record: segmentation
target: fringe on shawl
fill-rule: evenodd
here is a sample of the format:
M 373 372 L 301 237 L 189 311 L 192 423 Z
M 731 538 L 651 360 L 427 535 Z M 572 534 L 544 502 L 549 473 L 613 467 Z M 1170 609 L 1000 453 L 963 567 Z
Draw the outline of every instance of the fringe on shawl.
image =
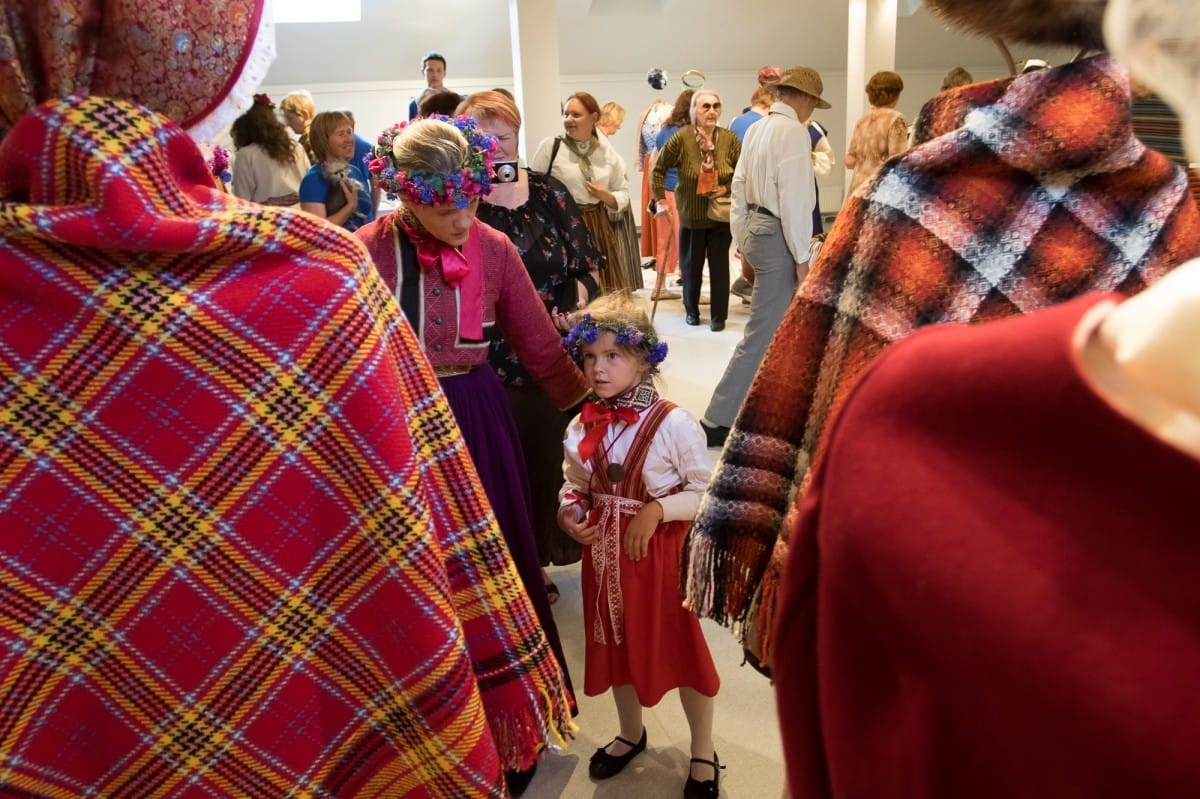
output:
M 775 550 L 779 530 L 798 489 L 791 472 L 803 473 L 808 460 L 796 445 L 771 435 L 743 432 L 736 422 L 722 457 L 722 461 L 685 540 L 680 582 L 685 606 L 703 618 L 709 618 L 730 629 L 736 638 L 745 645 L 749 631 L 747 624 L 757 611 L 762 584 Z M 783 468 L 783 463 L 794 464 L 794 470 Z M 724 485 L 732 494 L 720 490 Z
M 579 729 L 571 719 L 570 707 L 565 690 L 560 683 L 553 692 L 543 685 L 537 688 L 542 713 L 526 712 L 512 713 L 511 708 L 518 705 L 509 705 L 509 709 L 497 712 L 494 707 L 487 707 L 489 722 L 503 770 L 524 770 L 530 768 L 546 748 L 556 751 L 564 750 Z M 491 705 L 487 698 L 485 693 L 485 705 Z
M 766 543 L 746 538 L 739 538 L 731 545 L 697 532 L 694 526 L 689 531 L 684 544 L 684 551 L 690 553 L 682 565 L 681 585 L 685 607 L 703 618 L 710 618 L 722 625 L 729 627 L 739 640 L 743 639 L 742 627 L 755 604 L 754 600 L 764 569 L 756 566 L 769 557 L 769 547 Z

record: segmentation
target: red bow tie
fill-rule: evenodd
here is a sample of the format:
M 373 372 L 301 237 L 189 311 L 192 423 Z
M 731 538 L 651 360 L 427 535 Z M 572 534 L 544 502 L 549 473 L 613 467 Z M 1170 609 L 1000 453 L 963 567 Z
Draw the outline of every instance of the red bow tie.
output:
M 581 420 L 585 425 L 594 423 L 579 444 L 578 453 L 582 461 L 586 463 L 590 458 L 601 441 L 607 429 L 614 420 L 619 420 L 628 425 L 635 423 L 639 417 L 638 411 L 631 407 L 610 408 L 599 403 L 589 402 L 584 405 L 581 414 Z

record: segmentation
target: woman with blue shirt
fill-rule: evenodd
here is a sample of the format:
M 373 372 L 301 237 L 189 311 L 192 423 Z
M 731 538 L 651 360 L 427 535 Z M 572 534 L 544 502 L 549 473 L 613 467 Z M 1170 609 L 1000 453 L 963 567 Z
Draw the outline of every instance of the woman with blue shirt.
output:
M 328 220 L 352 232 L 375 218 L 369 181 L 362 166 L 354 163 L 355 145 L 354 122 L 348 113 L 341 111 L 329 111 L 317 113 L 308 127 L 309 143 L 316 161 L 301 181 L 299 192 L 302 210 Z

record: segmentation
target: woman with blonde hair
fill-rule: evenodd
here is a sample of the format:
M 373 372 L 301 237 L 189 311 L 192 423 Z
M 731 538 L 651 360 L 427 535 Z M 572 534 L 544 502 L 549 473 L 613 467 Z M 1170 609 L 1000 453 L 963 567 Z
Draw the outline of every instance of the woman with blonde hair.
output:
M 300 184 L 301 209 L 353 231 L 374 219 L 374 207 L 369 180 L 362 167 L 354 163 L 355 141 L 353 116 L 344 111 L 327 111 L 316 114 L 309 127 L 309 136 L 314 155 L 314 163 Z
M 620 104 L 611 101 L 605 103 L 601 108 L 600 118 L 597 124 L 597 128 L 608 137 L 615 135 L 625 121 L 626 115 L 626 111 Z
M 847 196 L 854 194 L 858 188 L 875 175 L 887 160 L 906 151 L 908 147 L 908 126 L 902 114 L 895 109 L 904 86 L 903 81 L 897 73 L 890 71 L 881 71 L 872 75 L 865 88 L 871 109 L 860 117 L 855 126 L 846 154 L 845 167 L 853 172 Z
M 641 254 L 637 222 L 631 205 L 623 210 L 619 219 L 611 220 L 621 253 L 621 262 L 625 270 L 625 284 L 632 290 L 643 288 L 643 279 L 640 267 L 641 261 Z M 623 124 L 626 117 L 626 111 L 620 104 L 610 101 L 602 106 L 597 129 L 607 137 L 613 137 Z
M 438 117 L 400 123 L 385 131 L 371 168 L 388 194 L 401 198 L 401 207 L 356 231 L 386 284 L 415 329 L 451 407 L 522 582 L 565 677 L 568 668 L 545 587 L 535 539 L 526 466 L 510 407 L 497 374 L 487 363 L 490 336 L 498 333 L 508 342 L 559 413 L 580 404 L 588 390 L 582 374 L 570 359 L 513 242 L 504 234 L 476 219 L 482 198 L 492 192 L 496 137 L 483 132 L 475 120 L 461 115 L 454 119 Z M 508 776 L 525 784 L 531 775 L 528 771 Z
M 309 142 L 308 128 L 317 112 L 312 96 L 307 90 L 296 90 L 285 95 L 279 106 L 284 116 L 285 123 L 289 129 L 299 137 L 300 144 L 306 152 L 310 161 L 316 160 Z

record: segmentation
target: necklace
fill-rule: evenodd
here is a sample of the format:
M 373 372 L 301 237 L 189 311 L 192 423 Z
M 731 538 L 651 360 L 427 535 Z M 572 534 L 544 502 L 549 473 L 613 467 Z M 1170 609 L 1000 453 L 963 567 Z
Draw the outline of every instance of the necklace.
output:
M 607 477 L 614 485 L 621 482 L 625 475 L 624 469 L 621 463 L 610 462 L 606 467 L 605 472 Z M 603 450 L 603 455 L 606 460 L 613 447 L 616 443 L 631 427 L 630 423 L 625 423 L 622 429 Z

